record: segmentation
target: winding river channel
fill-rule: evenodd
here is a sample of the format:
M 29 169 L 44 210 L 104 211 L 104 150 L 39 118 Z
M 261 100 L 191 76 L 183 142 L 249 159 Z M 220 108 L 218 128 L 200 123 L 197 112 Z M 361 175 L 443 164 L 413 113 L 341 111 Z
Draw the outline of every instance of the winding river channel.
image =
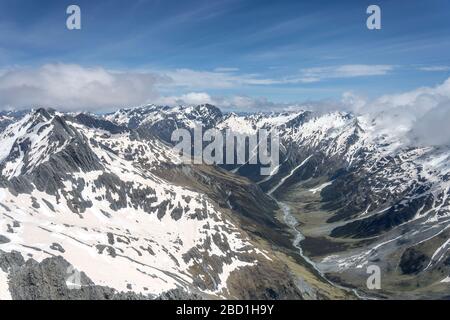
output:
M 276 201 L 278 205 L 281 209 L 283 213 L 283 219 L 285 223 L 291 230 L 294 236 L 292 243 L 295 248 L 297 248 L 300 256 L 327 282 L 331 285 L 335 287 L 346 291 L 351 292 L 360 299 L 371 299 L 362 295 L 355 289 L 342 286 L 328 279 L 325 275 L 317 266 L 315 262 L 305 255 L 301 246 L 301 242 L 306 238 L 304 236 L 298 228 L 298 221 L 291 212 L 291 208 L 286 203 L 279 201 L 272 197 Z
M 284 202 L 277 200 L 273 195 L 276 190 L 283 185 L 286 180 L 290 177 L 301 167 L 308 161 L 310 157 L 309 157 L 298 166 L 296 167 L 273 188 L 267 193 L 279 206 L 283 213 L 283 220 L 286 225 L 290 228 L 292 233 L 294 237 L 292 241 L 294 247 L 298 249 L 298 253 L 323 279 L 331 285 L 344 291 L 351 292 L 360 299 L 369 299 L 371 298 L 362 295 L 355 289 L 342 286 L 328 279 L 325 275 L 316 264 L 315 262 L 305 255 L 301 246 L 301 242 L 305 239 L 304 235 L 301 232 L 298 227 L 299 223 L 296 217 L 292 213 L 291 207 Z

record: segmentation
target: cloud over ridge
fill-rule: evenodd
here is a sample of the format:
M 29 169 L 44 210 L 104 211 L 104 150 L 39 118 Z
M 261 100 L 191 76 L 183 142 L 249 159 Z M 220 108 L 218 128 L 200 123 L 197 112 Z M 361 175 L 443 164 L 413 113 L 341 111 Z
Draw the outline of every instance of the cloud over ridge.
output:
M 154 85 L 168 80 L 158 74 L 130 72 L 113 72 L 99 67 L 89 68 L 71 64 L 48 64 L 37 68 L 19 68 L 6 71 L 0 74 L 0 104 L 2 108 L 28 108 L 36 106 L 55 107 L 66 111 L 84 109 L 107 109 L 113 106 L 136 105 L 159 97 Z
M 53 107 L 65 110 L 105 110 L 125 106 L 132 106 L 150 103 L 166 103 L 170 104 L 187 103 L 218 103 L 223 107 L 250 108 L 257 108 L 260 104 L 266 108 L 275 106 L 265 98 L 251 98 L 241 94 L 234 95 L 230 98 L 218 97 L 211 97 L 207 90 L 230 89 L 240 90 L 244 88 L 275 86 L 286 84 L 302 84 L 316 82 L 328 79 L 384 75 L 391 71 L 393 66 L 383 65 L 346 65 L 330 67 L 302 69 L 293 75 L 280 78 L 268 78 L 258 74 L 240 73 L 238 68 L 217 68 L 211 71 L 186 69 L 162 70 L 125 71 L 109 70 L 102 67 L 84 67 L 79 65 L 58 63 L 45 65 L 33 68 L 13 68 L 0 72 L 0 109 L 11 108 L 28 108 L 38 106 Z M 165 92 L 165 97 L 160 93 Z

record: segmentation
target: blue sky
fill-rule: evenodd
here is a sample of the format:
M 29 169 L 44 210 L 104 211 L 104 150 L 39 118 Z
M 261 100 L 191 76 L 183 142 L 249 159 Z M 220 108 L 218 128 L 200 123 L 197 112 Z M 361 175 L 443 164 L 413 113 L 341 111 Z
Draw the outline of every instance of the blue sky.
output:
M 154 100 L 168 103 L 182 101 L 195 102 L 208 99 L 230 106 L 235 102 L 245 107 L 244 99 L 278 103 L 328 99 L 336 99 L 348 91 L 371 97 L 409 90 L 422 86 L 434 86 L 446 80 L 450 73 L 450 2 L 445 0 L 415 1 L 408 0 L 374 1 L 267 1 L 263 0 L 197 1 L 146 0 L 64 1 L 2 0 L 0 6 L 0 91 L 6 98 L 0 98 L 0 104 L 7 106 L 33 104 L 33 97 L 26 99 L 15 97 L 24 94 L 36 97 L 36 103 L 49 104 L 64 104 L 64 100 L 42 84 L 52 75 L 57 83 L 71 83 L 61 87 L 61 91 L 82 90 L 85 80 L 91 93 L 96 93 L 94 84 L 102 84 L 101 94 L 126 96 L 126 89 L 134 99 L 118 99 L 117 104 L 137 104 Z M 82 30 L 69 31 L 65 27 L 66 9 L 69 4 L 80 5 L 82 17 Z M 368 30 L 366 26 L 366 7 L 371 4 L 378 4 L 382 11 L 382 30 Z M 98 104 L 106 109 L 112 100 L 97 102 L 91 98 L 79 101 L 86 106 Z M 119 87 L 116 93 L 114 88 L 106 88 L 108 81 Z M 74 86 L 67 77 L 77 78 L 79 82 Z M 68 95 L 67 99 L 76 100 L 76 95 Z

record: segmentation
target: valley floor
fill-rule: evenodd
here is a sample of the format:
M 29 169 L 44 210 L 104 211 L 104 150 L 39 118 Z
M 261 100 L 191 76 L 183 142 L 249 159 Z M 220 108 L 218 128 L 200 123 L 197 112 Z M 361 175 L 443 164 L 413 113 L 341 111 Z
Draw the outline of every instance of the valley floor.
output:
M 404 276 L 399 270 L 398 266 L 392 270 L 392 266 L 388 271 L 381 274 L 381 290 L 368 289 L 367 280 L 370 275 L 367 271 L 367 264 L 361 264 L 354 269 L 340 264 L 338 257 L 345 257 L 374 250 L 373 239 L 334 238 L 328 235 L 332 229 L 343 224 L 342 222 L 330 223 L 326 221 L 335 213 L 321 210 L 321 203 L 320 190 L 307 187 L 308 183 L 303 182 L 292 185 L 284 189 L 278 196 L 278 202 L 283 210 L 283 216 L 279 216 L 293 231 L 294 243 L 302 256 L 307 261 L 328 281 L 337 287 L 353 291 L 360 299 L 439 299 L 448 296 L 448 283 L 441 281 L 442 275 L 433 274 L 423 279 L 414 275 Z M 375 265 L 381 261 L 373 261 Z M 397 256 L 402 255 L 398 251 Z

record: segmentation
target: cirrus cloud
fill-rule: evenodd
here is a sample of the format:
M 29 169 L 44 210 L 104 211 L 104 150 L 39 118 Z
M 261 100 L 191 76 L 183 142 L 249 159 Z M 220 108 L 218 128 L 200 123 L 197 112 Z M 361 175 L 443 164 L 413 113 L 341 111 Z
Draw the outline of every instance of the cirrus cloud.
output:
M 301 75 L 298 79 L 299 82 L 303 82 L 307 83 L 320 81 L 325 79 L 342 78 L 349 78 L 360 77 L 375 76 L 386 75 L 394 69 L 394 66 L 390 65 L 380 65 L 351 64 L 345 65 L 325 67 L 320 67 L 308 68 L 300 70 Z
M 423 67 L 419 67 L 418 69 L 422 71 L 433 72 L 441 72 L 450 71 L 450 66 L 427 66 Z
M 73 64 L 63 64 L 49 64 L 34 68 L 12 68 L 0 73 L 0 109 L 11 108 L 27 108 L 40 106 L 57 108 L 66 111 L 93 110 L 97 111 L 108 110 L 119 107 L 141 105 L 158 101 L 174 103 L 183 101 L 189 104 L 218 102 L 225 107 L 231 107 L 256 108 L 261 105 L 266 108 L 278 106 L 263 98 L 250 98 L 243 95 L 238 95 L 231 98 L 212 98 L 204 91 L 213 90 L 240 89 L 259 86 L 274 86 L 286 84 L 309 83 L 331 78 L 369 76 L 386 74 L 391 70 L 392 66 L 382 65 L 347 65 L 332 67 L 302 69 L 299 74 L 282 78 L 270 78 L 257 74 L 239 73 L 237 68 L 217 68 L 212 71 L 207 71 L 187 69 L 163 70 L 125 71 L 109 70 L 101 67 L 85 67 Z M 160 92 L 164 92 L 169 97 L 162 97 Z M 184 91 L 188 93 L 179 93 Z

